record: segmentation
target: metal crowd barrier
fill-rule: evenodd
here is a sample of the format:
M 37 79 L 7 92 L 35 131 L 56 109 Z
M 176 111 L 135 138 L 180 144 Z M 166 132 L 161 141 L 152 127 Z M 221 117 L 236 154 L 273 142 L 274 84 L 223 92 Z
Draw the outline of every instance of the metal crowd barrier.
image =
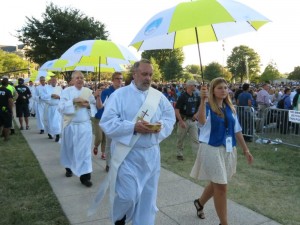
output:
M 272 108 L 268 108 L 264 110 L 260 129 L 261 131 L 262 132 L 258 135 L 263 139 L 268 139 L 272 141 L 292 146 L 299 147 L 300 147 L 300 124 L 298 123 L 294 123 L 289 121 L 289 110 L 283 109 Z
M 256 116 L 256 112 L 253 107 L 245 106 L 235 106 L 240 124 L 242 128 L 242 133 L 246 141 L 254 141 L 255 135 L 255 126 Z
M 237 114 L 242 128 L 243 128 L 242 132 L 245 140 L 250 140 L 254 141 L 260 139 L 264 143 L 270 143 L 272 142 L 284 144 L 297 147 L 300 147 L 300 124 L 296 123 L 290 122 L 288 116 L 289 110 L 273 108 L 267 108 L 260 114 L 255 110 L 251 107 L 236 106 Z M 261 115 L 261 117 L 258 116 Z

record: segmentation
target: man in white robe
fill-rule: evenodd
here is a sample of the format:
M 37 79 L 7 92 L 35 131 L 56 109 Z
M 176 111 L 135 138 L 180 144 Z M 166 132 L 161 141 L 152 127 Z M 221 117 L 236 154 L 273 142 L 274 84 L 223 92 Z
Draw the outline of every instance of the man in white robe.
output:
M 62 91 L 58 107 L 59 111 L 63 114 L 63 126 L 61 142 L 61 163 L 66 169 L 66 176 L 70 177 L 74 174 L 80 178 L 81 183 L 87 187 L 91 187 L 92 185 L 91 179 L 92 165 L 91 144 L 92 146 L 92 135 L 91 114 L 90 110 L 93 106 L 95 112 L 95 104 L 96 102 L 91 90 L 83 86 L 84 82 L 84 75 L 79 71 L 74 71 L 72 75 L 72 80 L 73 86 L 67 88 Z
M 41 76 L 39 82 L 40 80 L 40 86 L 39 84 L 36 88 L 36 94 L 34 97 L 35 100 L 37 105 L 36 106 L 36 114 L 37 126 L 40 131 L 40 134 L 44 134 L 45 127 L 44 122 L 44 115 L 45 105 L 45 101 L 41 99 L 41 95 L 46 92 L 46 88 L 45 77 L 43 76 Z
M 158 106 L 150 121 L 152 123 L 161 123 L 162 127 L 157 130 L 152 130 L 146 126 L 149 123 L 142 119 L 134 122 L 135 117 L 144 103 L 149 91 L 151 80 L 153 73 L 153 68 L 150 61 L 144 59 L 134 64 L 133 73 L 134 81 L 129 85 L 119 89 L 112 93 L 106 105 L 100 124 L 106 135 L 112 138 L 111 152 L 112 156 L 111 167 L 114 168 L 114 158 L 118 154 L 115 146 L 119 143 L 129 147 L 132 139 L 136 135 L 141 135 L 135 143 L 124 160 L 120 165 L 117 171 L 115 187 L 115 195 L 113 199 L 112 214 L 112 222 L 117 225 L 122 225 L 126 222 L 132 221 L 132 225 L 154 225 L 157 210 L 156 203 L 158 183 L 160 172 L 160 150 L 159 143 L 171 134 L 175 121 L 175 116 L 174 109 L 168 100 L 162 93 L 158 93 Z M 113 180 L 112 169 L 109 174 Z
M 58 110 L 58 105 L 60 98 L 60 97 L 62 90 L 61 86 L 57 86 L 57 80 L 55 76 L 52 76 L 50 80 L 50 84 L 46 86 L 46 91 L 42 93 L 41 98 L 45 103 L 45 114 L 44 112 L 45 117 L 44 120 L 46 121 L 47 127 L 46 127 L 49 138 L 50 139 L 52 139 L 54 135 L 55 137 L 55 142 L 58 142 L 60 137 L 61 130 L 62 124 L 62 118 L 60 113 Z
M 29 107 L 30 115 L 34 117 L 35 116 L 35 112 L 36 104 L 34 97 L 36 94 L 36 88 L 31 80 L 30 82 L 29 80 L 29 84 L 28 87 L 30 90 L 32 96 L 33 97 L 29 98 Z

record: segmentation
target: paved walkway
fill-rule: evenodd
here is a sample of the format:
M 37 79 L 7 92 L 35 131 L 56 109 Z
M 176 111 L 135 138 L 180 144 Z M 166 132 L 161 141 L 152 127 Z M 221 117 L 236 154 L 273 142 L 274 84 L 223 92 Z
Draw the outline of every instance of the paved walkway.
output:
M 60 165 L 59 154 L 60 145 L 52 140 L 48 139 L 47 134 L 40 135 L 36 127 L 36 120 L 30 117 L 30 130 L 24 130 L 22 132 L 39 162 L 43 171 L 44 172 L 66 215 L 72 225 L 111 225 L 108 215 L 108 196 L 106 196 L 102 205 L 95 216 L 87 217 L 87 210 L 93 197 L 94 197 L 100 183 L 104 178 L 106 174 L 105 169 L 105 161 L 101 160 L 99 156 L 93 156 L 93 166 L 92 181 L 94 185 L 90 189 L 83 186 L 77 177 L 66 178 L 64 168 Z M 215 212 L 213 202 L 209 201 L 205 207 L 206 219 L 202 220 L 197 218 L 193 200 L 203 191 L 202 187 L 169 171 L 162 168 L 159 185 L 157 205 L 159 209 L 156 219 L 156 225 L 218 225 L 219 221 Z M 232 225 L 278 225 L 278 223 L 230 200 L 228 201 L 229 223 Z

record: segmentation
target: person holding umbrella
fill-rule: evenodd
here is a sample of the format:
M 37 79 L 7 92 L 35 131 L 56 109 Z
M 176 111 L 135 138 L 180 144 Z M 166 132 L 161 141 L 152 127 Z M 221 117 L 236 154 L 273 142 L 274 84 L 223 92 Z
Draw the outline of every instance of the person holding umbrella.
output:
M 194 201 L 197 212 L 197 216 L 201 219 L 205 218 L 203 210 L 204 206 L 209 199 L 213 196 L 216 211 L 222 225 L 228 225 L 227 216 L 227 184 L 230 179 L 236 172 L 236 161 L 237 157 L 236 146 L 236 142 L 239 143 L 249 164 L 254 160 L 244 140 L 242 133 L 242 129 L 238 121 L 237 114 L 228 94 L 228 85 L 224 78 L 216 78 L 211 81 L 209 92 L 206 86 L 202 86 L 201 91 L 201 101 L 198 114 L 198 118 L 200 129 L 199 141 L 201 142 L 198 152 L 197 157 L 191 172 L 190 176 L 196 179 L 203 180 L 208 180 L 209 184 L 205 188 L 201 196 Z

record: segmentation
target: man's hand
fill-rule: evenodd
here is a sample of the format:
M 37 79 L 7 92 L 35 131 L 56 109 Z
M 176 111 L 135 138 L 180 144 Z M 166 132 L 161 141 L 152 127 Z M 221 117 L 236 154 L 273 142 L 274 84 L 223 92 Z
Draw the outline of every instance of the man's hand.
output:
M 135 132 L 144 134 L 151 133 L 159 133 L 161 129 L 161 128 L 157 130 L 152 130 L 152 129 L 147 127 L 146 125 L 149 124 L 149 123 L 143 120 L 140 120 L 136 122 L 134 129 Z
M 89 107 L 89 101 L 86 100 L 82 98 L 78 97 L 79 98 L 74 98 L 73 101 L 74 104 L 79 107 Z
M 98 89 L 94 92 L 94 96 L 97 97 L 101 95 L 103 89 Z
M 179 123 L 180 127 L 184 129 L 187 127 L 185 122 L 183 121 L 185 120 L 180 120 Z
M 60 99 L 60 96 L 55 94 L 53 94 L 52 93 L 51 98 L 57 99 Z

